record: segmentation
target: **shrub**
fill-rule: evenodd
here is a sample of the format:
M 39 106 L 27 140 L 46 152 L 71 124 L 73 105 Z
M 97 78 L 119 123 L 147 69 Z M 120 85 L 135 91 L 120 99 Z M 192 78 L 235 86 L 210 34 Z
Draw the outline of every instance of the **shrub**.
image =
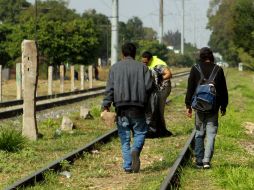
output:
M 5 151 L 12 152 L 18 151 L 22 149 L 23 148 L 26 141 L 25 137 L 22 136 L 21 132 L 14 129 L 4 127 L 3 129 L 3 126 L 0 130 L 0 149 Z

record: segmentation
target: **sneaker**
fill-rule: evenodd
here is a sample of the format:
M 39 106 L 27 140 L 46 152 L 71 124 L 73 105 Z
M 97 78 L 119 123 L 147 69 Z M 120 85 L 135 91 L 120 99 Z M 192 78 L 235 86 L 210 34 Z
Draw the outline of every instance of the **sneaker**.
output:
M 132 170 L 134 173 L 138 173 L 140 169 L 140 165 L 139 152 L 134 150 L 134 151 L 131 152 L 132 160 L 132 167 L 131 165 Z
M 198 169 L 202 169 L 203 167 L 203 163 L 201 162 L 196 162 L 196 168 Z
M 209 162 L 205 162 L 203 163 L 204 167 L 203 165 L 204 169 L 209 169 L 211 167 Z

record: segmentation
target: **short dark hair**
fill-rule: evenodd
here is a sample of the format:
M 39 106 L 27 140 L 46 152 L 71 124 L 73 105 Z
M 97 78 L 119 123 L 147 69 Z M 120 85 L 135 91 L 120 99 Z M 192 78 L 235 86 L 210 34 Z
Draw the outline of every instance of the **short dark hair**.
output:
M 122 47 L 122 53 L 125 57 L 130 56 L 133 58 L 135 58 L 136 54 L 136 46 L 132 43 L 125 43 Z
M 204 47 L 200 49 L 199 58 L 200 62 L 206 62 L 208 60 L 213 63 L 214 63 L 214 58 L 213 53 L 211 49 L 207 47 Z
M 149 61 L 151 59 L 153 55 L 152 54 L 151 52 L 147 51 L 146 51 L 142 53 L 142 58 L 147 58 Z

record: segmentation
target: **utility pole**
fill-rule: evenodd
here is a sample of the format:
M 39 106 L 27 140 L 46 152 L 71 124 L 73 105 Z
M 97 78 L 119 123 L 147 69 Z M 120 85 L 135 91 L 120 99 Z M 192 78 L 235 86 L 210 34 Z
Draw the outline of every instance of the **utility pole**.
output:
M 197 47 L 196 34 L 196 13 L 194 10 L 194 46 Z M 193 9 L 196 10 L 196 7 Z
M 181 33 L 181 53 L 184 54 L 184 19 L 185 21 L 184 16 L 185 9 L 184 6 L 184 0 L 182 0 L 182 18 Z
M 159 16 L 160 14 L 159 19 L 159 42 L 160 44 L 163 43 L 163 0 L 160 0 L 160 12 Z
M 115 64 L 117 62 L 118 58 L 118 11 L 119 9 L 118 4 L 118 0 L 112 0 L 112 11 L 111 28 L 111 65 Z

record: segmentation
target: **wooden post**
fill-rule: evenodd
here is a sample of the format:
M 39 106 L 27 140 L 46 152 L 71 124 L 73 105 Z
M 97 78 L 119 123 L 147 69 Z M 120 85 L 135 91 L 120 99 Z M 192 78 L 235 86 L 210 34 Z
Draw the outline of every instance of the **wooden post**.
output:
M 22 63 L 24 66 L 24 78 L 23 76 L 24 84 L 24 89 L 23 118 L 23 123 L 22 134 L 31 140 L 37 140 L 38 138 L 38 133 L 36 117 L 36 90 L 37 86 L 38 70 L 38 64 L 37 49 L 35 41 L 31 40 L 24 40 L 22 43 Z
M 75 75 L 74 77 L 75 73 L 74 66 L 72 66 L 70 67 L 71 71 L 71 91 L 73 92 L 75 89 Z
M 63 93 L 64 91 L 64 65 L 60 65 L 60 93 Z
M 21 71 L 22 73 L 21 63 L 17 63 L 16 66 L 16 78 L 17 94 L 17 100 L 20 100 L 22 97 L 22 76 Z
M 52 95 L 53 93 L 52 86 L 53 88 L 53 66 L 49 66 L 48 69 L 48 95 Z
M 0 102 L 2 102 L 2 65 L 0 65 Z
M 81 65 L 80 68 L 80 74 L 81 86 L 81 90 L 84 90 L 84 65 Z
M 92 75 L 93 70 L 92 66 L 88 66 L 88 70 L 89 84 L 89 88 L 93 88 L 93 73 Z

